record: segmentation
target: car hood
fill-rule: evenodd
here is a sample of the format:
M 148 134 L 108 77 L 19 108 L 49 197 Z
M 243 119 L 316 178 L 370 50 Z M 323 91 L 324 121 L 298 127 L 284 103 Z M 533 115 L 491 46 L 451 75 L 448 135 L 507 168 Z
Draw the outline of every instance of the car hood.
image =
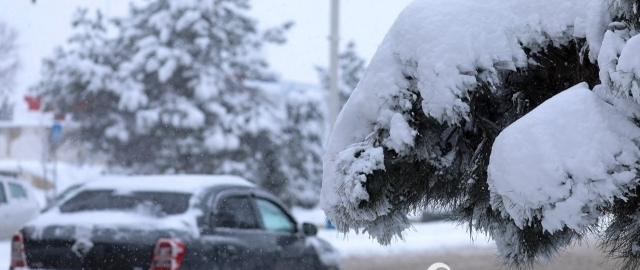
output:
M 77 212 L 73 213 L 62 213 L 57 209 L 52 209 L 39 216 L 38 218 L 28 223 L 25 227 L 25 233 L 29 233 L 29 238 L 67 238 L 71 233 L 73 238 L 84 237 L 90 238 L 98 234 L 104 234 L 110 232 L 116 232 L 120 235 L 127 234 L 131 235 L 144 234 L 148 234 L 153 231 L 165 231 L 170 233 L 197 237 L 199 233 L 196 220 L 201 212 L 192 210 L 180 215 L 174 215 L 162 217 L 158 217 L 132 212 L 110 211 Z

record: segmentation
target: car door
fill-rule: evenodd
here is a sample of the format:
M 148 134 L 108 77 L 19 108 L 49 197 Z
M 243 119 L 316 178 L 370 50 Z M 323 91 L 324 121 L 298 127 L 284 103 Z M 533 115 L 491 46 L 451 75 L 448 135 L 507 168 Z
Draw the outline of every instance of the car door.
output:
M 248 193 L 242 192 L 224 192 L 213 198 L 211 202 L 212 210 L 208 215 L 208 222 L 211 229 L 211 233 L 205 233 L 202 238 L 205 246 L 208 243 L 216 246 L 215 255 L 219 257 L 215 259 L 216 263 L 220 269 L 256 270 L 261 269 L 273 269 L 272 264 L 269 260 L 269 253 L 273 253 L 274 248 L 270 246 L 260 226 L 256 211 Z
M 29 193 L 23 184 L 17 181 L 6 181 L 6 188 L 9 200 L 9 204 L 14 211 L 14 212 L 19 213 L 12 218 L 16 221 L 14 225 L 16 231 L 20 229 L 23 225 L 35 217 L 39 211 L 37 202 L 33 195 Z
M 271 245 L 275 247 L 277 251 L 274 257 L 275 263 L 274 269 L 281 270 L 307 269 L 306 265 L 312 265 L 313 257 L 311 251 L 305 244 L 304 238 L 303 234 L 298 231 L 296 222 L 284 209 L 281 205 L 274 200 L 265 196 L 256 195 L 253 198 L 260 217 L 265 236 Z
M 15 210 L 10 203 L 5 181 L 0 180 L 0 239 L 5 239 L 11 237 L 15 232 L 14 228 L 16 228 L 18 223 L 15 218 L 16 214 Z

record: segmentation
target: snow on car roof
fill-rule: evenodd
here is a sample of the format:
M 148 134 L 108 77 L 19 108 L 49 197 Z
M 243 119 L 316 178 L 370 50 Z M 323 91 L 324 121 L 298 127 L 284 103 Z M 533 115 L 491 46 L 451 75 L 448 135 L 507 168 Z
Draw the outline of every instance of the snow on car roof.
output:
M 255 185 L 247 180 L 238 176 L 224 175 L 147 175 L 143 176 L 106 176 L 89 182 L 82 188 L 87 189 L 113 189 L 124 192 L 137 191 L 160 191 L 175 192 L 194 193 L 202 189 L 215 186 L 229 185 L 240 186 L 255 187 Z

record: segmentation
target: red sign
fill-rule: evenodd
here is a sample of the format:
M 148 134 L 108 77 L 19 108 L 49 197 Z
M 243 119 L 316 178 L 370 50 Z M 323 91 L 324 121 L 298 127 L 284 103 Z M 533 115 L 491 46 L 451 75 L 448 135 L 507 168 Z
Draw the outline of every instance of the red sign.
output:
M 38 98 L 31 96 L 28 95 L 24 97 L 24 100 L 27 102 L 29 111 L 39 111 L 41 108 L 41 103 L 42 103 L 40 98 Z

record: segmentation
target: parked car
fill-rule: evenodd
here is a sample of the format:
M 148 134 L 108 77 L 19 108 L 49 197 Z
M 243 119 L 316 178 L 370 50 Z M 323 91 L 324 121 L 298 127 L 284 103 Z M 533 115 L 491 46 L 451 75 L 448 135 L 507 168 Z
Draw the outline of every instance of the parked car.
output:
M 0 176 L 0 239 L 9 239 L 24 225 L 29 221 L 35 218 L 39 212 L 39 204 L 27 183 L 7 176 Z
M 425 210 L 424 210 L 421 215 L 420 220 L 422 222 L 430 222 L 441 221 L 450 220 L 451 218 L 451 212 L 447 210 L 445 210 L 441 208 L 437 209 L 430 208 Z
M 136 270 L 223 269 L 339 269 L 339 256 L 331 245 L 315 236 L 317 229 L 314 225 L 296 222 L 279 199 L 241 178 L 232 176 L 131 176 L 125 177 L 109 177 L 85 183 L 70 197 L 26 225 L 12 240 L 11 269 L 131 269 Z

